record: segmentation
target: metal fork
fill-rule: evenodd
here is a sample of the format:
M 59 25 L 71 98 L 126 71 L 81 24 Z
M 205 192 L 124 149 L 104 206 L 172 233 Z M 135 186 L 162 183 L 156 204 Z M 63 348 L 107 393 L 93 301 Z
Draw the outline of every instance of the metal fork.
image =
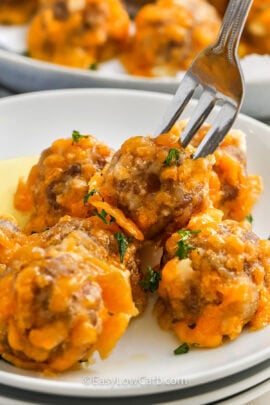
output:
M 157 135 L 168 132 L 182 113 L 198 87 L 202 87 L 202 92 L 197 105 L 179 141 L 182 146 L 186 147 L 192 139 L 212 110 L 216 104 L 222 105 L 214 121 L 212 126 L 198 147 L 193 157 L 195 159 L 202 157 L 214 152 L 226 134 L 232 126 L 236 118 L 241 106 L 244 94 L 244 81 L 237 53 L 239 42 L 248 13 L 252 4 L 253 0 L 230 0 L 223 21 L 217 40 L 215 43 L 204 50 L 196 57 L 180 84 L 174 97 L 170 103 L 161 124 L 156 132 Z

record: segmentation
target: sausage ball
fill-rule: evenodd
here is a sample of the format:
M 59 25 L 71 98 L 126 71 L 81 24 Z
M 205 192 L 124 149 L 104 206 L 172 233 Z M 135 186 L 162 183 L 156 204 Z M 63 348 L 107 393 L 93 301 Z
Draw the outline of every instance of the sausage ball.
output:
M 270 53 L 270 0 L 254 0 L 247 20 L 242 38 L 240 44 L 239 50 L 240 56 L 244 56 L 251 53 L 268 54 Z M 225 11 L 229 1 L 227 0 L 208 0 L 212 5 L 217 8 L 221 15 L 223 15 Z
M 75 67 L 90 69 L 96 69 L 96 64 L 113 57 L 121 52 L 125 48 L 129 33 L 129 17 L 120 0 L 83 0 L 79 1 L 69 0 L 46 0 L 43 5 L 33 20 L 28 35 L 28 46 L 30 55 L 35 58 L 59 64 Z
M 160 0 L 153 4 L 147 5 L 140 10 L 135 19 L 135 33 L 130 45 L 130 49 L 122 58 L 124 65 L 129 73 L 142 76 L 173 76 L 180 70 L 184 70 L 188 68 L 191 62 L 198 52 L 213 42 L 216 38 L 220 24 L 220 20 L 216 11 L 213 7 L 203 0 Z
M 20 181 L 15 197 L 15 204 L 16 208 L 22 211 L 32 211 L 32 215 L 24 230 L 28 233 L 41 231 L 48 227 L 53 226 L 62 216 L 67 215 L 83 218 L 89 216 L 93 210 L 92 207 L 86 205 L 84 199 L 88 192 L 88 182 L 97 171 L 101 171 L 110 159 L 111 155 L 111 149 L 91 136 L 82 135 L 75 131 L 72 139 L 60 139 L 56 141 L 47 149 L 42 153 L 38 163 L 32 169 L 26 182 Z
M 106 230 L 96 224 L 97 218 L 82 221 L 65 218 L 53 228 L 40 234 L 29 236 L 27 241 L 14 255 L 10 260 L 5 271 L 0 275 L 0 293 L 2 297 L 0 319 L 0 354 L 6 360 L 17 366 L 29 369 L 56 372 L 61 372 L 83 361 L 87 361 L 94 351 L 98 351 L 101 357 L 105 358 L 111 351 L 125 330 L 131 317 L 137 314 L 132 298 L 129 276 L 129 272 L 121 262 L 109 254 L 111 247 L 109 237 Z
M 270 0 L 254 0 L 246 25 L 244 33 L 242 47 L 241 45 L 240 51 L 243 54 L 255 53 L 264 54 L 270 54 Z
M 172 131 L 156 138 L 138 136 L 127 140 L 115 154 L 101 178 L 100 184 L 97 186 L 100 193 L 111 205 L 119 208 L 129 218 L 133 221 L 143 233 L 146 239 L 150 239 L 156 236 L 170 224 L 179 228 L 186 224 L 194 213 L 199 212 L 210 204 L 209 193 L 209 186 L 212 167 L 214 163 L 213 156 L 196 160 L 190 159 L 194 150 L 191 145 L 184 149 L 178 144 L 179 132 L 176 126 Z
M 134 238 L 128 237 L 118 225 L 114 217 L 106 213 L 106 217 L 100 218 L 100 212 L 104 212 L 104 210 L 95 210 L 96 216 L 81 220 L 76 218 L 72 218 L 67 216 L 62 218 L 60 222 L 53 227 L 43 232 L 31 236 L 32 240 L 42 241 L 46 244 L 56 244 L 74 230 L 82 230 L 87 233 L 89 237 L 95 241 L 96 247 L 91 254 L 95 254 L 97 258 L 107 263 L 111 263 L 117 267 L 125 266 L 123 267 L 129 271 L 133 298 L 136 306 L 140 313 L 145 309 L 147 302 L 147 296 L 140 283 L 144 275 L 141 270 L 140 255 L 141 243 Z
M 243 221 L 252 211 L 253 207 L 258 200 L 263 188 L 261 176 L 247 174 L 247 156 L 246 158 L 247 148 L 245 135 L 242 131 L 231 129 L 214 153 L 215 161 L 211 178 L 210 195 L 213 205 L 224 212 L 224 218 L 228 218 L 240 221 Z M 204 124 L 198 132 L 192 142 L 193 146 L 196 148 L 210 128 L 210 125 Z M 181 133 L 185 124 L 180 122 L 178 125 Z
M 181 230 L 170 237 L 166 244 L 166 252 L 164 257 L 165 265 L 162 270 L 162 279 L 160 283 L 158 292 L 160 297 L 156 305 L 155 311 L 161 326 L 166 329 L 172 329 L 180 340 L 189 344 L 204 347 L 214 347 L 222 344 L 224 338 L 234 339 L 238 337 L 245 325 L 249 324 L 254 328 L 260 328 L 266 326 L 270 320 L 270 285 L 269 281 L 270 269 L 270 242 L 260 240 L 251 230 L 250 224 L 245 220 L 242 224 L 232 220 L 222 220 L 222 211 L 211 209 L 205 212 L 193 217 L 185 230 Z

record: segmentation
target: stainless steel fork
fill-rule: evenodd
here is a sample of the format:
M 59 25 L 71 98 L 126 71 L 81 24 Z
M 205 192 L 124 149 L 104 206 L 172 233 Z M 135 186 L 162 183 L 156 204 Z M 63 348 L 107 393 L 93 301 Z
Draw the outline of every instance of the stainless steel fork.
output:
M 230 0 L 223 21 L 216 43 L 202 51 L 195 59 L 186 73 L 174 97 L 169 105 L 162 122 L 156 133 L 157 135 L 169 131 L 173 125 L 180 116 L 197 88 L 200 87 L 202 92 L 197 105 L 180 139 L 181 145 L 185 147 L 187 146 L 210 113 L 216 104 L 222 105 L 218 113 L 211 128 L 198 147 L 194 155 L 194 159 L 213 153 L 233 124 L 241 107 L 244 93 L 244 81 L 237 53 L 239 42 L 248 13 L 252 4 L 253 0 Z

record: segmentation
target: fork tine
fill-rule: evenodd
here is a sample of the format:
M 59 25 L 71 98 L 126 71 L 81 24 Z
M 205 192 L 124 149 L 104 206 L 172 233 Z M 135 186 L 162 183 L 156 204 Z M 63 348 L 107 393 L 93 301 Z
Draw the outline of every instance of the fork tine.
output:
M 209 154 L 213 153 L 225 136 L 233 124 L 236 118 L 238 111 L 238 107 L 232 103 L 228 102 L 225 102 L 211 128 L 198 147 L 194 155 L 194 159 L 207 156 Z
M 192 139 L 205 120 L 212 110 L 216 102 L 216 94 L 209 88 L 205 88 L 198 102 L 198 104 L 187 125 L 181 136 L 181 146 L 186 147 Z
M 199 82 L 188 72 L 187 72 L 179 86 L 177 91 L 173 99 L 165 113 L 162 122 L 159 126 L 155 134 L 157 136 L 170 130 L 181 114 L 194 93 L 199 84 Z

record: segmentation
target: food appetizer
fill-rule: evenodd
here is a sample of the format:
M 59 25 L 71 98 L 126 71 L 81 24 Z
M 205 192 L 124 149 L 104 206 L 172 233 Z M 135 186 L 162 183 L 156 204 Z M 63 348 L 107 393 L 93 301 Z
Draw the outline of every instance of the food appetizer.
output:
M 270 0 L 254 0 L 247 21 L 242 40 L 239 47 L 240 56 L 244 56 L 251 53 L 266 54 L 270 53 Z M 215 6 L 222 16 L 225 11 L 228 4 L 228 0 L 209 0 L 211 4 Z
M 173 331 L 185 347 L 215 347 L 238 337 L 245 326 L 254 331 L 270 324 L 270 241 L 259 239 L 252 230 L 250 213 L 262 190 L 261 177 L 247 174 L 245 137 L 241 131 L 231 130 L 214 154 L 196 160 L 192 158 L 195 149 L 210 127 L 205 124 L 198 132 L 191 145 L 184 149 L 178 142 L 187 122 L 181 120 L 167 133 L 154 138 L 150 136 L 137 136 L 126 140 L 116 153 L 92 136 L 74 131 L 71 138 L 57 140 L 43 152 L 25 180 L 20 180 L 14 198 L 16 208 L 30 215 L 24 229 L 20 229 L 15 219 L 7 216 L 0 217 L 0 293 L 2 298 L 0 316 L 0 356 L 18 367 L 50 373 L 59 373 L 91 360 L 93 353 L 98 352 L 103 360 L 109 355 L 128 326 L 130 320 L 138 315 L 143 316 L 149 294 L 157 294 L 153 313 L 162 329 Z
M 0 242 L 5 257 L 2 261 L 4 266 L 0 278 L 1 307 L 0 318 L 0 355 L 6 360 L 19 367 L 47 372 L 61 372 L 83 361 L 87 361 L 94 351 L 98 351 L 102 359 L 108 355 L 125 330 L 131 317 L 138 313 L 132 298 L 129 272 L 112 251 L 117 252 L 117 242 L 109 229 L 103 229 L 97 218 L 82 220 L 63 217 L 58 224 L 46 231 L 25 238 L 14 222 L 4 218 L 0 219 L 2 239 L 13 245 L 13 255 L 8 261 L 9 255 L 5 253 L 6 246 Z M 134 259 L 134 250 L 131 246 L 129 254 L 130 264 Z
M 242 43 L 242 54 L 258 53 L 261 54 L 270 54 L 270 0 L 254 0 L 247 22 Z
M 198 52 L 215 41 L 220 25 L 220 19 L 215 9 L 204 0 L 158 0 L 157 2 L 145 6 L 140 10 L 135 19 L 135 33 L 131 40 L 129 51 L 124 54 L 122 58 L 124 65 L 129 73 L 142 76 L 174 76 L 178 71 L 187 69 Z
M 129 17 L 125 9 L 120 0 L 86 0 L 80 1 L 58 0 L 45 0 L 37 13 L 33 19 L 29 29 L 28 38 L 28 49 L 31 57 L 42 60 L 68 66 L 90 69 L 96 69 L 96 64 L 114 57 L 124 50 L 127 44 L 130 25 Z
M 215 347 L 221 344 L 225 338 L 234 339 L 238 337 L 247 323 L 253 329 L 259 329 L 270 323 L 270 312 L 269 278 L 270 270 L 270 242 L 260 240 L 251 230 L 251 224 L 247 221 L 240 223 L 233 220 L 222 220 L 222 211 L 211 208 L 203 213 L 193 216 L 186 228 L 176 232 L 168 239 L 165 246 L 164 265 L 158 291 L 160 297 L 155 309 L 160 325 L 165 329 L 173 329 L 180 341 L 199 347 Z
M 90 216 L 94 209 L 84 204 L 84 197 L 88 191 L 88 184 L 90 180 L 95 174 L 103 169 L 109 161 L 112 155 L 112 150 L 103 143 L 90 136 L 82 135 L 74 130 L 72 139 L 61 139 L 57 140 L 47 149 L 43 151 L 37 164 L 33 166 L 26 183 L 20 181 L 17 192 L 15 196 L 15 207 L 23 212 L 31 212 L 31 216 L 26 226 L 25 231 L 30 234 L 55 225 L 62 216 L 69 215 L 74 217 L 85 218 Z
M 29 21 L 29 29 L 27 39 L 27 55 L 33 58 L 66 66 L 94 70 L 98 70 L 101 64 L 110 60 L 117 59 L 125 71 L 132 75 L 150 77 L 175 76 L 179 71 L 186 70 L 196 55 L 205 47 L 215 42 L 222 18 L 228 4 L 228 0 L 75 0 L 0 0 L 0 24 L 22 24 Z M 239 56 L 243 57 L 251 53 L 264 54 L 270 54 L 270 0 L 254 0 L 239 47 Z

